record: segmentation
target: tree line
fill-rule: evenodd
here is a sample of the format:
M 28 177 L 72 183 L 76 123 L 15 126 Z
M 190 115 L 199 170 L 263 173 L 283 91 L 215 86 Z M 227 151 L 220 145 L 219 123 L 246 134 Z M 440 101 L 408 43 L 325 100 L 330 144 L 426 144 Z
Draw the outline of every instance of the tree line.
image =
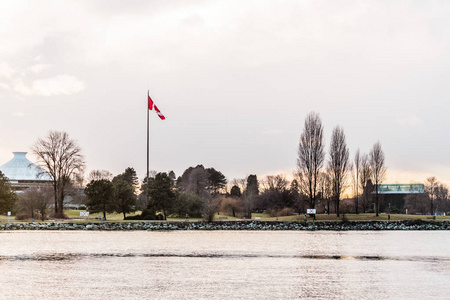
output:
M 299 141 L 297 163 L 292 180 L 288 180 L 284 174 L 266 176 L 259 180 L 255 174 L 228 182 L 224 174 L 212 167 L 206 168 L 202 165 L 187 168 L 178 178 L 173 171 L 165 172 L 154 172 L 140 183 L 133 168 L 129 167 L 121 174 L 114 176 L 107 170 L 95 170 L 90 173 L 83 193 L 81 194 L 85 161 L 79 145 L 64 132 L 50 131 L 46 138 L 39 138 L 31 149 L 38 159 L 37 163 L 51 178 L 48 186 L 37 186 L 28 190 L 18 198 L 12 191 L 7 179 L 0 173 L 0 212 L 13 209 L 23 212 L 29 212 L 33 218 L 36 211 L 42 219 L 51 204 L 55 217 L 63 217 L 64 198 L 70 196 L 85 204 L 90 211 L 103 213 L 103 218 L 110 212 L 122 213 L 124 217 L 131 212 L 142 211 L 141 215 L 135 218 L 152 219 L 166 219 L 170 216 L 204 218 L 211 221 L 215 213 L 223 212 L 235 217 L 250 218 L 253 212 L 267 212 L 274 216 L 305 212 L 307 208 L 317 208 L 319 212 L 341 214 L 341 203 L 345 203 L 344 212 L 364 213 L 370 210 L 371 202 L 374 201 L 374 212 L 378 217 L 380 204 L 379 187 L 386 177 L 385 157 L 380 142 L 376 142 L 368 153 L 361 153 L 358 148 L 351 160 L 343 127 L 337 126 L 333 127 L 329 149 L 326 152 L 322 121 L 317 113 L 312 112 L 307 115 Z M 409 195 L 405 205 L 412 212 L 434 211 L 446 207 L 448 200 L 448 188 L 434 178 L 427 179 L 427 195 Z M 341 201 L 343 193 L 352 187 L 354 196 L 352 205 Z
M 408 194 L 405 198 L 405 207 L 408 211 L 408 213 L 417 214 L 434 214 L 437 212 L 446 212 L 450 211 L 449 189 L 447 185 L 437 180 L 437 178 L 433 176 L 427 178 L 424 185 L 425 193 L 414 193 Z
M 376 142 L 368 154 L 360 154 L 359 148 L 356 152 L 353 163 L 351 160 L 348 147 L 346 141 L 346 137 L 343 128 L 339 126 L 333 127 L 328 157 L 326 155 L 322 121 L 317 113 L 311 112 L 305 119 L 303 131 L 301 135 L 298 149 L 297 170 L 295 175 L 298 179 L 300 192 L 308 197 L 308 204 L 310 208 L 316 208 L 316 203 L 320 194 L 322 199 L 327 201 L 327 211 L 330 212 L 330 201 L 334 203 L 336 215 L 340 217 L 340 200 L 346 188 L 350 187 L 352 179 L 356 187 L 356 191 L 355 209 L 358 214 L 359 191 L 366 190 L 370 181 L 375 186 L 375 215 L 379 216 L 379 194 L 378 187 L 385 179 L 386 174 L 385 157 L 380 142 Z M 367 202 L 367 194 L 363 194 L 363 203 Z

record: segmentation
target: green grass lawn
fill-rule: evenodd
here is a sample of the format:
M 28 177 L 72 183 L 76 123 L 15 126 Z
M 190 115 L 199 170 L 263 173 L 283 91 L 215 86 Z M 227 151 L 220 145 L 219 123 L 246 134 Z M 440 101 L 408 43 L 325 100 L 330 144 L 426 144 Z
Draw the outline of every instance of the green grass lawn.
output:
M 69 218 L 64 221 L 67 222 L 101 222 L 101 218 L 102 214 L 96 213 L 91 213 L 89 217 L 80 217 L 80 212 L 84 212 L 84 210 L 65 210 L 64 213 Z M 264 213 L 252 213 L 252 220 L 269 221 L 304 221 L 304 215 L 281 216 L 277 218 Z M 345 214 L 346 218 L 351 221 L 374 221 L 372 220 L 384 221 L 388 220 L 388 214 L 381 214 L 376 218 L 374 213 L 366 213 L 364 214 Z M 390 221 L 421 219 L 431 221 L 431 215 L 415 215 L 391 214 Z M 320 214 L 316 215 L 316 221 L 342 221 L 342 214 L 338 219 L 335 214 L 326 215 L 324 214 Z M 123 214 L 111 213 L 106 214 L 106 220 L 110 222 L 129 222 L 123 220 Z M 220 213 L 222 214 L 216 214 L 214 218 L 215 221 L 235 221 L 244 220 L 246 219 L 237 218 Z M 15 220 L 15 216 L 0 215 L 0 222 L 19 222 Z M 450 216 L 436 216 L 436 221 L 450 220 Z M 175 222 L 180 221 L 185 221 L 185 218 L 175 218 L 169 217 L 167 221 Z M 189 222 L 202 221 L 202 219 L 200 218 L 189 218 Z M 131 214 L 127 214 L 127 216 L 139 215 L 142 212 L 138 211 Z M 312 222 L 312 217 L 308 216 L 307 220 Z M 40 222 L 37 218 L 35 221 Z M 32 220 L 24 220 L 28 222 Z
M 364 214 L 345 214 L 346 218 L 350 221 L 388 221 L 388 214 L 380 214 L 377 218 L 374 213 L 366 213 Z M 390 221 L 408 220 L 417 219 L 428 220 L 432 217 L 429 215 L 416 215 L 394 214 L 390 214 Z M 334 214 L 327 215 L 325 214 L 319 214 L 315 216 L 317 221 L 341 221 L 343 217 L 343 213 L 339 218 Z M 278 217 L 279 221 L 304 221 L 304 215 L 294 215 L 292 216 L 282 216 Z M 252 214 L 252 219 L 267 221 L 274 221 L 278 218 L 274 217 L 271 217 L 267 214 Z M 450 216 L 436 216 L 436 220 L 450 220 Z M 307 217 L 308 221 L 314 219 L 308 215 Z

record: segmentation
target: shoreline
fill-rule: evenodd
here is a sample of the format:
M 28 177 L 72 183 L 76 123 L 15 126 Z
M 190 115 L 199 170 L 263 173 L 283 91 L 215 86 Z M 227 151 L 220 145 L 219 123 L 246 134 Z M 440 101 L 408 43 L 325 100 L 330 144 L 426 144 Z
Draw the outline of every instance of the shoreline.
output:
M 193 222 L 155 222 L 151 221 L 133 222 L 111 222 L 87 223 L 66 222 L 28 223 L 0 223 L 0 231 L 27 230 L 84 230 L 107 231 L 144 231 L 163 231 L 186 230 L 224 230 L 275 231 L 289 230 L 298 231 L 315 231 L 319 230 L 336 231 L 365 231 L 369 230 L 373 231 L 386 230 L 450 230 L 450 221 L 437 221 L 408 220 L 406 221 L 361 221 L 333 222 L 325 221 L 305 222 L 259 221 L 235 221 Z

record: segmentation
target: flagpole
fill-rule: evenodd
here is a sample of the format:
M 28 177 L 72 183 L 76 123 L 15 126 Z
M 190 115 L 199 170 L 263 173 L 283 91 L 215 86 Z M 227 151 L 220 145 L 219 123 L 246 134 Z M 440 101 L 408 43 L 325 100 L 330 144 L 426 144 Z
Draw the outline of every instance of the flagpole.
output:
M 147 106 L 147 194 L 146 192 L 147 201 L 148 203 L 148 193 L 149 185 L 148 187 L 149 179 L 149 91 L 148 89 Z

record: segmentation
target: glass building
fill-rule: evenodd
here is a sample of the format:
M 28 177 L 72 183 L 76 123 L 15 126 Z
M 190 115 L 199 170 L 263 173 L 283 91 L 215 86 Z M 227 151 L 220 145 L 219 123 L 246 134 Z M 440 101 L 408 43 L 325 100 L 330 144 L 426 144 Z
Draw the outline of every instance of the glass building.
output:
M 49 174 L 26 158 L 27 152 L 13 152 L 14 156 L 11 160 L 4 164 L 0 166 L 0 170 L 9 180 L 11 184 L 12 189 L 18 193 L 21 193 L 25 190 L 33 186 L 37 186 L 48 183 L 52 180 Z

